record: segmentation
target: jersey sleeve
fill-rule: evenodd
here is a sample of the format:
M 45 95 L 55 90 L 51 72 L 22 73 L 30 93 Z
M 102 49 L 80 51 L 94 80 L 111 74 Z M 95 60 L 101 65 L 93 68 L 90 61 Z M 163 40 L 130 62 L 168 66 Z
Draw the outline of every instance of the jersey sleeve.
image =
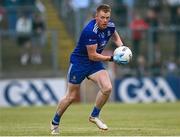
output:
M 108 28 L 110 29 L 112 35 L 113 33 L 114 35 L 115 29 L 116 31 L 115 25 L 111 20 L 108 24 Z
M 84 44 L 86 45 L 90 45 L 97 44 L 97 38 L 96 33 L 95 33 L 92 31 L 85 31 L 84 34 Z
M 114 26 L 112 29 L 112 33 L 114 34 L 115 30 L 116 30 Z

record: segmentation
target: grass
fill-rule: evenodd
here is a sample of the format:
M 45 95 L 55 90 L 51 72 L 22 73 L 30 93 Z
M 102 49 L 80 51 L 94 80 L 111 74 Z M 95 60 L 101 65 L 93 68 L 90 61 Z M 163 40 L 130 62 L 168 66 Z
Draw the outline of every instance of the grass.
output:
M 102 111 L 102 117 L 109 127 L 109 131 L 100 131 L 95 125 L 88 122 L 88 117 L 91 110 L 93 106 L 92 104 L 75 104 L 70 107 L 66 112 L 61 121 L 60 132 L 62 136 L 122 136 L 126 135 L 127 136 L 176 136 L 180 135 L 180 102 L 175 103 L 164 103 L 160 104 L 156 103 L 150 104 L 124 104 L 116 103 L 118 104 L 110 103 L 106 104 L 106 105 Z M 50 135 L 49 126 L 52 116 L 54 115 L 55 107 L 47 106 L 42 107 L 26 107 L 4 108 L 0 108 L 0 135 L 7 136 L 12 136 L 10 135 L 19 136 L 46 136 Z

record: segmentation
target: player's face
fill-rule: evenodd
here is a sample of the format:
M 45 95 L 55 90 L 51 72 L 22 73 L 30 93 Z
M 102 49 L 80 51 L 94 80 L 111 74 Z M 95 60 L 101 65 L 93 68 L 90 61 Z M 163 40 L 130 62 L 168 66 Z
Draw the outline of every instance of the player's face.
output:
M 108 23 L 110 19 L 110 12 L 104 13 L 106 12 L 100 11 L 96 14 L 96 22 L 98 26 L 100 29 L 104 29 L 107 28 Z

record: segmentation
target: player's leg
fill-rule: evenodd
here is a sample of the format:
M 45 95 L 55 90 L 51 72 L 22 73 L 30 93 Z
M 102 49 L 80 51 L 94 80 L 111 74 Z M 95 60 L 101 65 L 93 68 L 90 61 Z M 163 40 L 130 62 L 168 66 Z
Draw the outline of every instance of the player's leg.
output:
M 57 107 L 57 109 L 54 117 L 52 121 L 51 130 L 51 134 L 59 134 L 59 130 L 58 128 L 60 121 L 61 118 L 63 114 L 68 107 L 77 97 L 78 93 L 80 89 L 80 85 L 78 84 L 74 84 L 68 83 L 67 92 L 67 93 L 59 103 Z
M 95 82 L 96 83 L 97 83 L 100 89 L 100 90 L 97 95 L 94 108 L 92 112 L 89 120 L 94 123 L 101 129 L 106 130 L 108 129 L 106 125 L 98 118 L 99 116 L 99 114 L 102 108 L 107 101 L 111 92 L 112 88 L 112 86 L 108 72 L 105 70 L 101 70 L 89 76 L 89 78 Z
M 97 108 L 98 107 L 100 109 L 102 108 L 108 99 L 112 89 L 112 86 L 110 78 L 108 72 L 106 70 L 102 70 L 100 71 L 99 71 L 95 73 L 90 76 L 89 76 L 91 80 L 92 80 L 96 83 L 97 83 L 100 89 L 100 90 L 97 95 L 95 104 Z

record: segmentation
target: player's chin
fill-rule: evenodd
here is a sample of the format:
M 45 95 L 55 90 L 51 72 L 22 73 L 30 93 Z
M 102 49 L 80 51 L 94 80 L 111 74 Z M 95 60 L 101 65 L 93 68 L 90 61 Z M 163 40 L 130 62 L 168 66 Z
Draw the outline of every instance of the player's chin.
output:
M 101 29 L 106 29 L 107 27 L 107 25 L 103 25 L 102 24 Z

